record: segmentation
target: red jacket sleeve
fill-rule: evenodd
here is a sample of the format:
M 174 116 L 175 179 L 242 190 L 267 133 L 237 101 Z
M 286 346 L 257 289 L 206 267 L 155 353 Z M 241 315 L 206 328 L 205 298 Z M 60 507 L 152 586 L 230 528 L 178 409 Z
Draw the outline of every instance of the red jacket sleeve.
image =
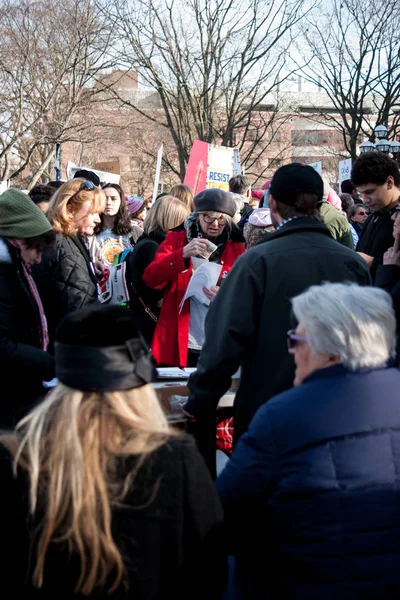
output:
M 181 272 L 191 268 L 191 261 L 185 261 L 183 257 L 183 252 L 184 242 L 186 238 L 184 232 L 170 232 L 164 241 L 160 246 L 158 250 L 155 258 L 145 270 L 143 275 L 143 279 L 146 285 L 153 289 L 162 289 L 165 285 L 178 276 Z

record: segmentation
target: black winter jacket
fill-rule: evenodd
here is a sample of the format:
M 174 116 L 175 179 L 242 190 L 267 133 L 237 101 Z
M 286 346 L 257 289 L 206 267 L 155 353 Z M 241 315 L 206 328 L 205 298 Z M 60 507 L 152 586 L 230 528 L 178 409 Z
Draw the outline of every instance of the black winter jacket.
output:
M 2 391 L 0 395 L 0 426 L 13 426 L 45 392 L 41 382 L 54 378 L 54 366 L 52 356 L 41 349 L 41 327 L 39 311 L 23 272 L 19 250 L 13 246 L 4 238 L 0 238 L 0 377 L 2 384 Z
M 50 340 L 54 342 L 54 333 L 60 321 L 65 315 L 89 304 L 98 303 L 97 280 L 91 261 L 90 255 L 83 241 L 78 237 L 71 237 L 57 234 L 56 239 L 55 252 L 44 256 L 41 265 L 32 271 L 42 299 L 49 325 Z
M 259 406 L 274 396 L 292 386 L 294 377 L 294 361 L 287 349 L 286 333 L 293 326 L 290 300 L 312 285 L 318 285 L 325 281 L 336 282 L 352 281 L 361 284 L 370 284 L 371 280 L 366 262 L 352 250 L 333 240 L 328 229 L 318 220 L 306 217 L 291 220 L 239 258 L 229 274 L 211 306 L 205 322 L 206 339 L 199 359 L 197 371 L 189 378 L 190 397 L 186 409 L 200 420 L 215 416 L 215 410 L 219 399 L 230 386 L 232 376 L 241 364 L 242 368 L 241 382 L 235 400 L 234 422 L 236 439 L 245 431 Z
M 164 291 L 154 290 L 148 287 L 143 280 L 143 274 L 148 265 L 153 262 L 160 244 L 164 241 L 166 234 L 161 231 L 157 230 L 149 235 L 145 233 L 139 238 L 134 248 L 127 256 L 127 265 L 126 278 L 130 299 L 130 306 L 134 312 L 137 324 L 148 345 L 150 346 L 156 325 L 156 321 L 151 317 L 146 309 L 149 309 L 154 317 L 158 319 L 160 313 L 162 300 Z
M 127 573 L 126 588 L 122 585 L 112 594 L 97 592 L 89 596 L 75 595 L 73 591 L 79 572 L 78 558 L 59 543 L 51 546 L 46 557 L 44 584 L 40 591 L 31 585 L 33 524 L 28 513 L 28 487 L 26 474 L 20 471 L 17 479 L 13 478 L 9 454 L 0 445 L 0 487 L 4 491 L 0 499 L 0 523 L 2 550 L 2 583 L 4 600 L 11 598 L 53 600 L 57 598 L 68 600 L 80 598 L 120 600 L 199 600 L 220 598 L 226 581 L 226 567 L 223 538 L 220 531 L 223 517 L 222 510 L 217 494 L 204 464 L 189 436 L 173 438 L 155 451 L 141 467 L 123 502 L 113 508 L 111 524 L 113 537 L 124 558 Z M 128 457 L 117 464 L 119 475 L 124 477 L 138 466 L 135 457 Z
M 394 209 L 389 212 L 381 211 L 372 213 L 366 220 L 359 235 L 359 240 L 356 248 L 357 252 L 361 252 L 374 257 L 374 261 L 371 267 L 371 276 L 374 281 L 377 268 L 383 261 L 383 255 L 389 248 L 393 246 L 393 222 L 391 219 Z

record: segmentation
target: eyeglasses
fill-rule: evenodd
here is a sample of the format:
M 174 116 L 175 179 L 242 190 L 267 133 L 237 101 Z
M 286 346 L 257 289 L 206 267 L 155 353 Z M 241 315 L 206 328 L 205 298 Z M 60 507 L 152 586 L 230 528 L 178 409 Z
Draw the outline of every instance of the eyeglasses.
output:
M 69 202 L 81 192 L 84 190 L 86 190 L 90 191 L 94 190 L 96 186 L 95 186 L 93 182 L 89 180 L 85 180 L 87 181 L 84 181 L 78 190 L 69 198 L 68 202 Z
M 367 213 L 365 212 L 359 212 L 358 211 L 357 216 L 367 216 Z
M 311 341 L 309 337 L 303 336 L 297 334 L 294 329 L 292 329 L 287 332 L 287 338 L 288 350 L 292 350 L 297 346 L 299 342 L 302 342 L 311 343 Z
M 204 214 L 201 216 L 203 216 L 205 223 L 210 224 L 214 223 L 217 219 L 219 225 L 221 225 L 225 223 L 226 222 L 226 218 L 223 214 L 219 217 L 213 217 L 209 215 Z

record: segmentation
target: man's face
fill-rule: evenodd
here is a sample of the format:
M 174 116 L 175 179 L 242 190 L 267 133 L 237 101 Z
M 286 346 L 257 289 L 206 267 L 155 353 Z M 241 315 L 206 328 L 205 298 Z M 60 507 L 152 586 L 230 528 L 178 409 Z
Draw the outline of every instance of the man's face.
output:
M 358 190 L 364 203 L 375 212 L 384 209 L 392 203 L 394 199 L 394 181 L 390 175 L 387 180 L 382 186 L 375 183 L 364 184 L 357 187 Z

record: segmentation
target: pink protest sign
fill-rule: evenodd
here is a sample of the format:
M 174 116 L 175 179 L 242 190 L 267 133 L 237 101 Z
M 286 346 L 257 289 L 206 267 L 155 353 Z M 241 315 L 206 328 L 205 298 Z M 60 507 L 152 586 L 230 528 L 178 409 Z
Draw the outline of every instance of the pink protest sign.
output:
M 229 187 L 228 185 L 229 179 L 233 176 L 241 173 L 239 149 L 212 145 L 201 141 L 196 140 L 193 145 L 190 155 L 185 177 L 184 183 L 192 188 L 195 195 L 206 188 L 220 188 L 228 191 Z
M 209 143 L 196 140 L 193 144 L 188 163 L 184 180 L 184 184 L 185 184 L 192 188 L 195 195 L 206 188 L 207 174 L 208 152 Z

